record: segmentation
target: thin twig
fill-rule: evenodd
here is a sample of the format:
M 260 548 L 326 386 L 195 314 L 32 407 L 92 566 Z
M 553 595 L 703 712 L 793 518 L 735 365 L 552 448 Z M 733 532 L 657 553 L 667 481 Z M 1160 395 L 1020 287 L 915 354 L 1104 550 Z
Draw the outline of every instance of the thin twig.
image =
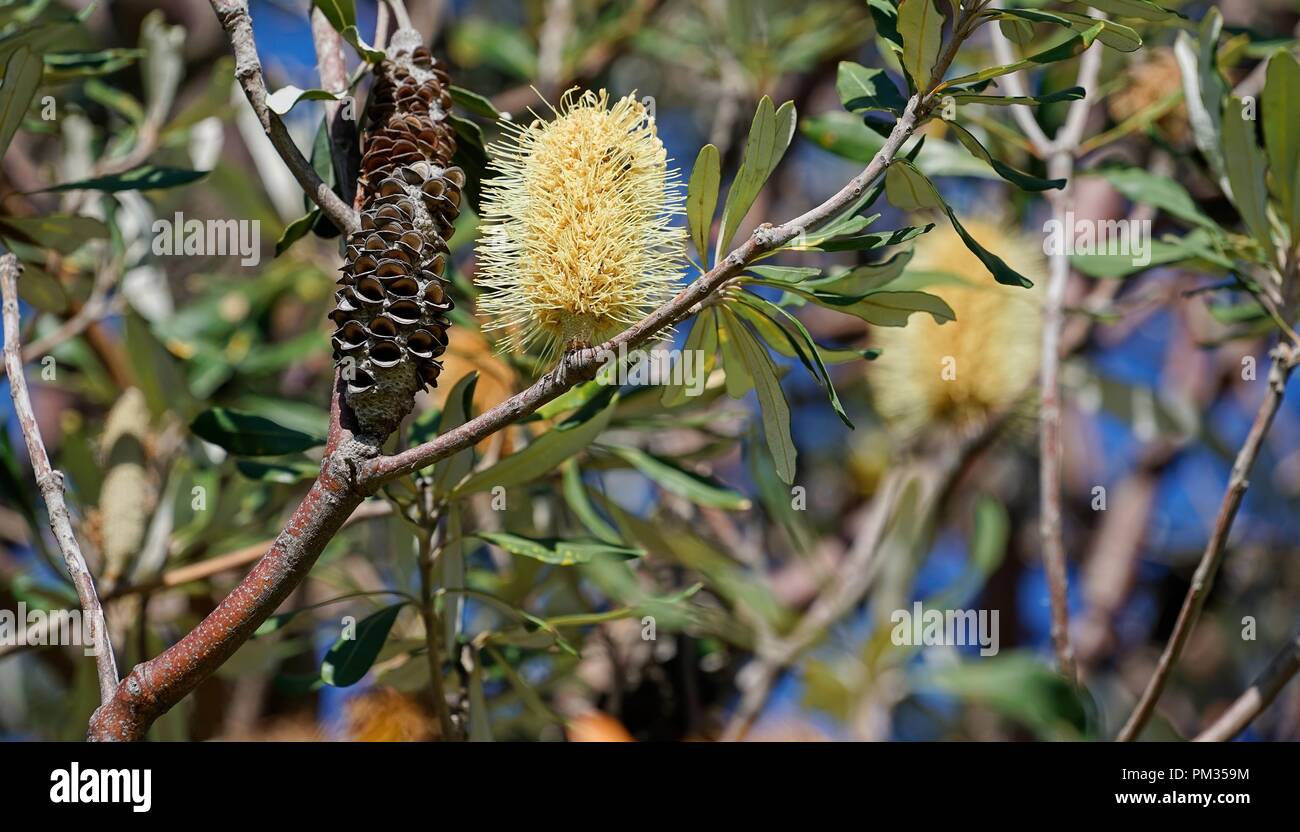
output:
M 1297 354 L 1293 347 L 1280 343 L 1272 352 L 1273 360 L 1267 380 L 1268 389 L 1245 441 L 1236 456 L 1211 537 L 1195 572 L 1169 640 L 1137 705 L 1117 737 L 1118 741 L 1134 741 L 1152 714 L 1172 671 L 1178 660 L 1202 609 L 1210 588 L 1222 562 L 1232 525 L 1249 484 L 1248 478 L 1260 451 L 1265 437 L 1283 400 L 1286 384 L 1296 364 Z
M 74 534 L 64 496 L 62 473 L 52 468 L 31 403 L 23 371 L 19 333 L 19 317 L 17 281 L 21 268 L 15 255 L 6 252 L 0 259 L 0 292 L 3 296 L 4 354 L 15 409 L 28 450 L 37 484 L 46 504 L 51 529 L 57 541 L 77 593 L 82 612 L 91 628 L 102 702 L 108 701 L 114 694 L 118 681 L 117 669 L 105 619 L 91 575 Z
M 1270 663 L 1251 685 L 1212 725 L 1194 739 L 1198 742 L 1220 742 L 1229 741 L 1240 733 L 1271 704 L 1294 675 L 1300 671 L 1300 635 L 1297 635 L 1276 654 Z
M 294 143 L 280 117 L 269 109 L 267 102 L 268 94 L 255 41 L 247 2 L 243 0 L 211 0 L 211 4 L 230 39 L 236 60 L 236 77 L 263 129 L 281 158 L 307 195 L 340 230 L 347 234 L 360 228 L 359 215 L 324 182 Z
M 1066 247 L 1060 245 L 1049 259 L 1049 276 L 1043 307 L 1040 379 L 1040 535 L 1051 606 L 1051 633 L 1059 671 L 1072 681 L 1076 676 L 1069 634 L 1068 569 L 1061 522 L 1061 410 L 1059 375 L 1062 332 L 1065 324 L 1064 303 L 1071 273 Z M 1047 193 L 1057 228 L 1068 234 L 1072 225 L 1066 221 L 1073 206 L 1073 174 L 1100 69 L 1102 49 L 1098 46 L 1083 53 L 1077 84 L 1084 89 L 1084 97 L 1071 103 L 1063 126 L 1052 140 L 1045 135 L 1026 106 L 1012 105 L 1012 115 L 1040 155 L 1047 159 L 1048 178 L 1068 180 L 1064 190 Z M 1010 44 L 998 27 L 989 27 L 996 60 L 1005 64 L 1013 62 Z M 1018 72 L 1003 76 L 1010 94 L 1020 96 L 1026 94 Z M 1094 18 L 1101 19 L 1102 13 L 1089 9 Z

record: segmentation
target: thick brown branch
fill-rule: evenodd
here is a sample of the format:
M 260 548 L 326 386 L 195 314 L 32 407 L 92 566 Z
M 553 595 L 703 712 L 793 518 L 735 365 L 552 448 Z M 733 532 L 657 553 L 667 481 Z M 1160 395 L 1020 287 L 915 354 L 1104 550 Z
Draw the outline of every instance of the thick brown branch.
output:
M 1273 359 L 1267 381 L 1268 389 L 1245 441 L 1237 454 L 1216 520 L 1213 532 L 1195 572 L 1170 638 L 1136 707 L 1116 738 L 1120 741 L 1134 741 L 1150 717 L 1177 662 L 1203 607 L 1210 588 L 1222 562 L 1232 525 L 1249 484 L 1248 478 L 1273 420 L 1282 403 L 1286 384 L 1295 366 L 1296 356 L 1293 347 L 1280 345 L 1273 350 Z
M 323 181 L 294 143 L 280 117 L 270 110 L 266 100 L 268 95 L 257 50 L 247 3 L 243 0 L 211 0 L 211 4 L 231 41 L 236 61 L 236 77 L 261 125 L 277 152 L 307 195 L 338 228 L 346 233 L 360 228 L 359 215 Z
M 77 593 L 82 612 L 90 625 L 94 647 L 102 701 L 108 701 L 118 684 L 117 669 L 104 615 L 93 580 L 74 534 L 64 497 L 62 473 L 52 468 L 31 403 L 23 370 L 18 302 L 17 281 L 21 268 L 15 255 L 6 252 L 0 259 L 0 291 L 3 297 L 4 359 L 9 378 L 11 394 L 39 489 L 46 504 L 50 524 Z

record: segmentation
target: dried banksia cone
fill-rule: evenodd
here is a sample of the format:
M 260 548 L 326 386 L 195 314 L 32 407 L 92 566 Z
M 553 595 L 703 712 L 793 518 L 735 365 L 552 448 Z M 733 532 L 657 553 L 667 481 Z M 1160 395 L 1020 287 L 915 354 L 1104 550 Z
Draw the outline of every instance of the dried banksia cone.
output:
M 945 225 L 920 238 L 909 268 L 924 272 L 942 272 L 961 282 L 927 284 L 925 291 L 941 297 L 953 310 L 957 319 L 939 325 L 930 316 L 914 315 L 904 328 L 877 327 L 872 340 L 883 352 L 867 371 L 876 409 L 895 430 L 914 433 L 926 429 L 963 433 L 977 429 L 993 416 L 1015 405 L 1032 385 L 1039 368 L 1041 324 L 1041 286 L 1048 269 L 1041 242 L 986 222 L 968 221 L 967 230 L 987 248 L 1002 253 L 1009 266 L 1033 281 L 1035 288 L 1028 289 L 997 284 L 950 226 Z
M 331 341 L 346 384 L 345 395 L 362 433 L 382 439 L 392 432 L 413 407 L 415 393 L 435 384 L 442 368 L 436 359 L 446 349 L 448 320 L 443 315 L 453 307 L 446 280 L 442 277 L 465 176 L 460 168 L 449 166 L 456 142 L 447 117 L 451 105 L 447 78 L 413 30 L 402 29 L 393 36 L 388 58 L 380 65 L 368 105 L 368 125 L 363 134 L 358 198 L 361 203 L 361 228 L 349 237 L 334 310 L 329 316 L 337 327 Z
M 650 113 L 630 94 L 610 106 L 607 92 L 566 93 L 552 122 L 538 118 L 526 126 L 506 124 L 507 138 L 493 148 L 494 163 L 501 175 L 484 183 L 476 283 L 483 289 L 477 308 L 491 319 L 486 328 L 506 331 L 505 346 L 520 349 L 540 340 L 550 354 L 558 348 L 592 345 L 624 329 L 669 297 L 680 275 L 685 231 L 671 222 L 683 209 L 683 196 Z

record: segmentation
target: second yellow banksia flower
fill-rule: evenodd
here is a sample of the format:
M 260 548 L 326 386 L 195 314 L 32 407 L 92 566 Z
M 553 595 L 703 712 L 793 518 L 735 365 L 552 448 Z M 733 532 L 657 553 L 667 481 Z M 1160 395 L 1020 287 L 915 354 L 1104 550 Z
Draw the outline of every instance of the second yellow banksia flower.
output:
M 507 137 L 491 151 L 500 176 L 484 183 L 477 283 L 482 290 L 477 307 L 490 321 L 486 328 L 504 331 L 506 347 L 521 349 L 540 342 L 548 352 L 599 343 L 632 324 L 670 296 L 680 276 L 685 232 L 672 221 L 682 211 L 684 199 L 650 112 L 630 94 L 611 105 L 607 91 L 578 93 L 566 93 L 553 120 L 537 119 L 525 126 L 509 125 Z

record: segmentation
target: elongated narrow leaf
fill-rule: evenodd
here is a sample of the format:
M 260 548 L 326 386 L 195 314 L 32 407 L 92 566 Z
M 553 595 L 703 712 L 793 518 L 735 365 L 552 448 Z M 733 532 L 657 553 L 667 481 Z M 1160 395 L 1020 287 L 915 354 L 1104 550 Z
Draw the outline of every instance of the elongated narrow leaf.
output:
M 824 388 L 834 411 L 847 427 L 854 430 L 854 426 L 845 411 L 821 354 L 821 349 L 803 323 L 791 313 L 767 300 L 744 292 L 741 299 L 749 309 L 741 308 L 740 312 L 751 311 L 750 320 L 767 342 L 775 348 L 780 339 L 769 337 L 762 322 L 766 321 L 777 330 L 776 335 L 782 336 L 794 353 Z
M 884 111 L 901 114 L 906 106 L 906 100 L 883 70 L 866 68 L 856 62 L 842 61 L 838 66 L 836 87 L 842 104 L 849 112 L 874 111 Z
M 403 602 L 381 609 L 356 624 L 355 638 L 339 638 L 326 654 L 320 667 L 320 679 L 326 684 L 336 687 L 348 687 L 361 680 L 369 670 L 378 656 L 397 617 L 407 602 Z
M 1176 12 L 1161 6 L 1150 0 L 1076 0 L 1080 3 L 1117 17 L 1128 17 L 1157 22 L 1169 21 L 1181 16 Z
M 995 106 L 1009 106 L 1013 105 L 1036 106 L 1084 99 L 1086 92 L 1083 87 L 1074 86 L 1052 93 L 1033 96 L 1005 96 L 987 95 L 975 92 L 967 92 L 956 90 L 949 90 L 949 94 L 960 104 L 979 104 Z
M 706 309 L 697 316 L 683 346 L 683 360 L 698 355 L 701 359 L 699 366 L 704 382 L 708 379 L 714 367 L 718 345 L 718 337 L 715 313 L 710 309 Z M 683 373 L 682 384 L 671 384 L 666 387 L 661 397 L 661 404 L 667 408 L 676 407 L 685 403 L 697 390 L 691 387 Z
M 495 107 L 488 98 L 473 91 L 452 84 L 449 89 L 454 104 L 475 115 L 494 120 L 501 118 L 502 114 Z
M 1098 170 L 1100 175 L 1130 201 L 1153 206 L 1175 217 L 1211 230 L 1219 230 L 1217 224 L 1203 213 L 1183 186 L 1171 178 L 1136 167 L 1111 167 Z
M 628 559 L 642 557 L 645 553 L 638 549 L 612 544 L 599 540 L 567 540 L 551 538 L 532 538 L 514 534 L 490 532 L 476 532 L 474 536 L 500 547 L 509 553 L 534 559 L 546 563 L 565 566 L 590 562 L 594 557 L 607 556 Z
M 61 214 L 52 214 L 42 216 L 30 217 L 0 216 L 0 234 L 16 236 L 20 240 L 67 254 L 74 252 L 92 239 L 103 239 L 109 236 L 108 228 L 104 223 L 90 217 Z
M 1174 55 L 1181 71 L 1185 102 L 1195 143 L 1226 191 L 1230 191 L 1221 146 L 1221 108 L 1226 85 L 1218 71 L 1215 59 L 1218 37 L 1224 20 L 1217 8 L 1211 6 L 1202 21 L 1199 31 L 1199 43 L 1191 38 L 1187 32 L 1179 32 L 1174 45 Z
M 728 320 L 728 331 L 734 335 L 737 351 L 751 377 L 758 396 L 765 436 L 776 467 L 777 476 L 788 485 L 795 481 L 797 451 L 790 432 L 790 411 L 774 364 L 765 349 L 733 314 L 724 308 L 723 313 Z
M 459 590 L 465 588 L 466 574 L 463 533 L 460 503 L 454 502 L 447 507 L 446 532 L 446 543 L 437 561 L 439 585 L 448 590 Z M 448 591 L 442 612 L 442 618 L 445 656 L 456 656 L 457 639 L 461 631 L 465 594 L 460 592 Z
M 287 250 L 296 242 L 308 234 L 322 214 L 320 207 L 313 207 L 308 213 L 287 225 L 276 243 L 274 256 L 278 257 Z
M 208 171 L 202 171 L 155 166 L 146 164 L 117 175 L 91 178 L 57 185 L 43 190 L 49 192 L 84 190 L 93 190 L 110 193 L 126 191 L 135 191 L 158 190 L 186 185 L 199 180 L 208 175 Z
M 563 494 L 568 505 L 586 529 L 603 542 L 622 546 L 622 541 L 617 531 L 598 513 L 590 499 L 580 468 L 575 460 L 570 459 L 561 466 L 563 471 Z
M 301 452 L 324 443 L 324 438 L 285 427 L 267 418 L 222 407 L 213 407 L 199 414 L 191 425 L 191 431 L 202 439 L 217 445 L 234 454 L 242 456 L 259 456 L 278 455 Z
M 950 207 L 947 212 L 952 225 L 969 250 L 977 256 L 993 276 L 998 283 L 1027 288 L 1033 286 L 1032 281 L 1017 272 L 1008 265 L 998 256 L 984 248 L 961 224 Z
M 666 490 L 701 505 L 732 510 L 747 510 L 751 505 L 749 499 L 713 478 L 684 469 L 671 461 L 636 448 L 621 446 L 611 446 L 606 449 L 631 465 Z
M 942 37 L 943 16 L 934 5 L 933 0 L 902 0 L 898 8 L 898 30 L 903 42 L 903 53 L 902 62 L 918 91 L 927 91 L 931 85 L 933 69 L 939 53 Z
M 341 32 L 348 27 L 357 25 L 357 18 L 353 0 L 313 0 L 312 6 L 321 10 L 327 20 L 335 30 Z
M 1262 99 L 1265 143 L 1271 170 L 1271 180 L 1283 214 L 1288 220 L 1293 242 L 1300 238 L 1300 193 L 1296 192 L 1300 174 L 1300 63 L 1294 55 L 1285 50 L 1279 50 L 1270 57 Z
M 946 211 L 946 206 L 934 185 L 910 162 L 904 159 L 896 159 L 887 167 L 885 182 L 886 187 L 885 192 L 890 203 L 901 210 L 908 211 L 933 210 Z
M 472 371 L 459 379 L 448 394 L 444 408 L 439 417 L 437 428 L 438 433 L 446 433 L 462 425 L 471 418 L 473 399 L 478 378 L 478 371 Z M 448 457 L 437 462 L 433 467 L 434 491 L 437 495 L 445 494 L 469 473 L 473 464 L 473 446 L 469 446 Z
M 1263 151 L 1256 142 L 1255 122 L 1244 117 L 1243 101 L 1235 95 L 1225 100 L 1222 118 L 1223 153 L 1228 180 L 1231 184 L 1233 202 L 1249 230 L 1262 247 L 1266 257 L 1271 258 L 1272 245 L 1267 214 L 1266 159 Z
M 796 118 L 793 101 L 789 101 L 776 108 L 770 97 L 764 95 L 759 104 L 751 128 L 740 168 L 729 190 L 722 215 L 721 228 L 716 247 L 714 261 L 720 260 L 761 189 L 783 156 L 792 139 Z
M 594 414 L 582 411 L 539 437 L 526 447 L 506 457 L 496 464 L 471 476 L 452 491 L 453 496 L 461 496 L 499 486 L 508 487 L 531 481 L 545 474 L 570 457 L 586 448 L 607 426 L 616 406 L 618 397 L 613 393 Z
M 948 127 L 952 129 L 961 144 L 973 155 L 991 165 L 1000 176 L 1025 191 L 1034 192 L 1065 188 L 1067 179 L 1046 179 L 1028 174 L 1002 162 L 991 155 L 982 145 L 975 136 L 956 122 L 948 122 Z
M 948 87 L 982 81 L 998 77 L 1037 65 L 1051 64 L 1071 58 L 1088 49 L 1104 28 L 1103 23 L 1098 23 L 1082 32 L 1075 33 L 1061 43 L 1014 63 L 992 67 L 947 81 L 943 86 Z
M 38 89 L 44 69 L 44 62 L 41 56 L 26 46 L 20 46 L 13 50 L 5 64 L 5 75 L 0 87 L 0 156 L 4 155 L 14 134 L 21 123 Z
M 902 52 L 903 42 L 898 30 L 898 4 L 893 0 L 867 0 L 869 10 L 875 24 L 878 35 L 895 51 Z
M 689 230 L 704 268 L 710 267 L 708 242 L 714 213 L 717 205 L 720 182 L 720 157 L 717 147 L 707 143 L 698 154 L 689 180 L 687 196 L 687 217 Z
M 909 249 L 897 253 L 883 262 L 856 267 L 845 273 L 807 282 L 804 286 L 815 290 L 831 292 L 847 295 L 862 295 L 885 287 L 900 276 L 913 256 L 913 250 Z

